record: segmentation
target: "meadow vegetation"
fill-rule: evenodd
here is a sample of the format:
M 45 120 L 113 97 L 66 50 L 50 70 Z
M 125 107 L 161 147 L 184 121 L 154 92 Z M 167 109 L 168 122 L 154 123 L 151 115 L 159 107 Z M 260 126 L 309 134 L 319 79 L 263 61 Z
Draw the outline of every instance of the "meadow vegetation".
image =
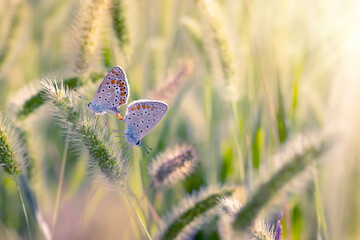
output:
M 360 101 L 360 3 L 348 0 L 285 1 L 177 0 L 1 0 L 0 5 L 0 239 L 272 239 L 358 239 L 360 235 L 360 192 L 357 187 L 360 181 L 359 143 Z M 131 146 L 119 136 L 125 127 L 125 123 L 108 113 L 106 125 L 103 117 L 92 113 L 75 89 L 91 100 L 103 78 L 117 64 L 125 70 L 130 86 L 130 101 L 148 99 L 165 101 L 169 107 L 165 116 L 143 140 L 151 148 Z M 125 114 L 127 106 L 121 106 L 120 111 Z

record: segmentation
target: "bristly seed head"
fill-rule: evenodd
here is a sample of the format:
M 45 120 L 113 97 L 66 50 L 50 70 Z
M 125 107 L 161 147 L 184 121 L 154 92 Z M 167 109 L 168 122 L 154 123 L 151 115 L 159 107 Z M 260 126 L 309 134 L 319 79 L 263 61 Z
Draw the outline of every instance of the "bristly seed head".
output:
M 89 112 L 83 109 L 84 105 L 78 104 L 68 90 L 60 83 L 56 81 L 44 80 L 42 83 L 44 87 L 45 96 L 50 103 L 54 105 L 53 111 L 55 116 L 58 118 L 60 125 L 64 128 L 65 132 L 70 138 L 75 148 L 85 148 L 89 154 L 90 160 L 90 166 L 94 173 L 101 173 L 96 175 L 106 180 L 110 184 L 117 183 L 124 184 L 126 181 L 125 177 L 126 169 L 126 162 L 122 157 L 122 152 L 111 140 L 111 136 L 107 128 L 104 128 L 96 118 L 91 117 Z
M 14 177 L 20 174 L 22 170 L 22 167 L 24 163 L 22 156 L 23 156 L 23 150 L 20 139 L 13 126 L 11 126 L 10 122 L 3 118 L 2 114 L 0 112 L 0 165 L 4 170 L 7 173 Z
M 232 197 L 226 196 L 219 198 L 220 205 L 219 206 L 220 213 L 231 215 L 234 215 L 238 213 L 242 205 L 241 204 L 237 199 Z
M 199 160 L 198 154 L 196 150 L 192 146 L 186 145 L 181 145 L 183 146 L 178 146 L 172 149 L 169 149 L 157 156 L 156 160 L 152 163 L 149 169 L 149 173 L 153 178 L 154 186 L 158 188 L 159 187 L 164 187 L 172 185 L 181 180 L 192 173 L 197 164 Z

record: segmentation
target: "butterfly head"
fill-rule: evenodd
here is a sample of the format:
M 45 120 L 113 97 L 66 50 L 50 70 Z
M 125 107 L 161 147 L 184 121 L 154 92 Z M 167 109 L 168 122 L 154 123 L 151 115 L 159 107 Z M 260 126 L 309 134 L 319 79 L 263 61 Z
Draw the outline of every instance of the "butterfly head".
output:
M 100 106 L 95 104 L 91 102 L 90 101 L 87 105 L 88 108 L 92 111 L 96 113 L 102 113 L 103 111 Z

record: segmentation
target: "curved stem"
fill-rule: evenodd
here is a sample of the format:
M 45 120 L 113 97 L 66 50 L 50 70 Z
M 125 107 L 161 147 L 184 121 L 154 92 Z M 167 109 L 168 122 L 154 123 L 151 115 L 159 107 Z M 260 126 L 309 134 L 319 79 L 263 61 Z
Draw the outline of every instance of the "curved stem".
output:
M 25 218 L 26 222 L 29 235 L 30 240 L 32 240 L 32 235 L 31 233 L 29 221 L 26 209 L 22 195 L 21 191 L 20 190 L 19 185 L 15 177 L 15 181 L 16 183 L 17 189 L 21 202 Z

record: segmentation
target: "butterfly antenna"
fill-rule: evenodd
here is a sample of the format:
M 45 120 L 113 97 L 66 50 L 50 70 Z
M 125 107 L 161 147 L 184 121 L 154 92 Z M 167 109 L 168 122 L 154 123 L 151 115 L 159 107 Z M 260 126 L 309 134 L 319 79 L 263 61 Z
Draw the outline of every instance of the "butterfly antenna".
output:
M 149 156 L 150 154 L 146 147 L 148 147 L 144 144 L 140 146 L 143 148 L 141 149 L 144 149 L 147 153 Z
M 150 150 L 154 150 L 152 148 L 148 146 L 144 141 L 143 144 Z
M 90 102 L 90 100 L 88 99 L 82 94 L 78 91 L 76 91 L 78 90 L 74 88 L 74 91 L 79 94 L 79 98 L 84 99 Z

